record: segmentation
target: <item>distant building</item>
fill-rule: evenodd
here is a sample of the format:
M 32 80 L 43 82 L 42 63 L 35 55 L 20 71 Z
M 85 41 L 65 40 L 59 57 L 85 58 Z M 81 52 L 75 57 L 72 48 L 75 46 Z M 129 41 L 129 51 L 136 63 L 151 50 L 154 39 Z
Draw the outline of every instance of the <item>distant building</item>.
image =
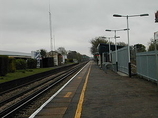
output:
M 10 51 L 6 51 L 0 50 L 0 55 L 6 55 L 10 57 L 19 58 L 27 58 L 25 59 L 30 58 L 31 58 L 31 53 L 18 52 Z
M 54 59 L 54 65 L 56 66 L 60 66 L 62 63 L 63 58 L 61 54 L 56 51 L 50 51 L 52 52 L 48 52 L 47 57 L 53 57 Z

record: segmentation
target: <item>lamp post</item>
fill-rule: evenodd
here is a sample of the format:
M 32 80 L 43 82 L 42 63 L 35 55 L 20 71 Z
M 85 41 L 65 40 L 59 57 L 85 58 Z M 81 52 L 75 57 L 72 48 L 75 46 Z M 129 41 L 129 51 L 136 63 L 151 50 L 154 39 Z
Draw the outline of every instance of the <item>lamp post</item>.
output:
M 116 56 L 116 71 L 118 71 L 118 61 L 117 54 L 117 50 L 116 37 L 117 39 L 116 35 L 116 31 L 124 31 L 129 29 L 123 29 L 115 30 L 111 30 L 108 29 L 104 31 L 111 31 L 109 32 L 114 31 L 115 35 L 114 33 L 115 43 Z
M 125 15 L 114 14 L 113 17 L 126 17 L 127 21 L 127 30 L 128 28 L 127 32 L 128 44 L 128 72 L 129 70 L 128 74 L 129 72 L 129 77 L 131 77 L 131 65 L 130 56 L 130 52 L 129 39 L 129 25 L 128 18 L 131 17 L 145 16 L 149 16 L 149 14 L 145 14 L 135 15 L 129 15 L 123 16 Z
M 117 62 L 116 66 L 118 64 L 117 61 L 117 53 L 116 42 L 116 38 L 120 38 L 120 36 L 116 36 L 115 34 L 115 37 L 105 37 L 109 39 L 109 60 L 111 61 L 110 53 L 111 51 L 110 42 L 110 38 L 114 38 L 115 40 L 115 44 L 116 56 L 116 64 Z M 117 72 L 117 67 L 116 70 Z

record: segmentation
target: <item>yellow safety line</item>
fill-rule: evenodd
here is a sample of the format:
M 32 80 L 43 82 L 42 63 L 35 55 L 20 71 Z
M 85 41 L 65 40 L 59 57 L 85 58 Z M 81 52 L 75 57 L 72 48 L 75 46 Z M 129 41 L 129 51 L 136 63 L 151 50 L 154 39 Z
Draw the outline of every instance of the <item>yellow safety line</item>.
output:
M 74 118 L 80 118 L 81 117 L 82 107 L 84 99 L 84 96 L 87 85 L 88 80 L 91 68 L 90 66 L 87 76 L 86 75 L 86 79 L 82 90 L 79 101 L 77 108 L 76 113 Z
M 72 94 L 72 92 L 67 92 L 67 93 L 64 97 L 66 98 L 71 96 Z

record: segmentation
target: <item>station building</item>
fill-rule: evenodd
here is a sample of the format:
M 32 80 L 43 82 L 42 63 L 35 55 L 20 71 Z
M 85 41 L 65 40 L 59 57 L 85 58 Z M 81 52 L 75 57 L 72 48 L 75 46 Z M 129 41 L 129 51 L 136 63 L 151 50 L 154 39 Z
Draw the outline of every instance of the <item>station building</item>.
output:
M 10 57 L 18 58 L 22 58 L 26 59 L 31 58 L 31 53 L 18 52 L 10 51 L 6 51 L 0 50 L 0 55 L 6 55 Z
M 101 43 L 97 46 L 97 51 L 99 52 L 96 53 L 98 60 L 98 64 L 101 68 L 102 66 L 105 62 L 110 62 L 111 64 L 112 58 L 112 51 L 113 51 L 117 50 L 115 49 L 116 47 L 118 51 L 118 49 L 125 47 L 123 46 L 115 45 L 117 46 L 114 45 Z
M 17 59 L 23 59 L 28 60 L 26 59 L 32 58 L 37 59 L 38 66 L 39 68 L 41 64 L 40 64 L 42 59 L 39 51 L 32 51 L 29 53 L 20 52 L 8 51 L 0 50 L 0 55 L 5 55 L 9 57 L 13 57 Z M 54 66 L 58 66 L 62 64 L 62 55 L 59 53 L 55 51 L 51 51 L 53 52 L 48 52 L 47 54 L 47 58 L 50 58 L 48 59 L 49 61 L 51 57 L 52 58 L 54 58 L 50 61 L 54 60 L 53 61 L 51 65 Z M 46 65 L 48 65 L 47 63 Z

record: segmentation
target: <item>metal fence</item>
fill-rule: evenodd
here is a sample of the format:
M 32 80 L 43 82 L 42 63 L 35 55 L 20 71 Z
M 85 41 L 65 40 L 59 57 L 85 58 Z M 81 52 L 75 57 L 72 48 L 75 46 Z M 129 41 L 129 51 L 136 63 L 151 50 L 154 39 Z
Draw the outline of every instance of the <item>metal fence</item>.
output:
M 120 71 L 124 73 L 128 74 L 128 47 L 123 47 L 125 48 L 118 49 L 117 52 L 118 66 L 118 71 Z M 115 64 L 116 64 L 116 51 L 113 51 L 112 54 L 112 63 Z
M 158 82 L 158 51 L 148 51 L 150 52 L 145 52 L 137 53 L 136 56 L 136 62 L 137 70 L 137 74 L 149 80 L 155 81 Z M 128 65 L 128 47 L 123 47 L 125 48 L 118 49 L 117 52 L 118 71 L 128 74 L 129 74 Z M 112 51 L 114 52 L 111 52 L 110 57 L 111 63 L 113 70 L 116 70 L 116 51 Z M 108 56 L 103 54 L 103 64 L 107 65 L 110 64 L 105 61 L 107 61 L 105 57 Z M 157 53 L 157 57 L 156 55 Z
M 151 80 L 156 81 L 157 81 L 157 73 L 158 75 L 156 64 L 156 52 L 154 51 L 149 51 L 151 52 L 147 52 L 137 53 L 136 56 L 136 60 L 137 70 L 137 74 Z

